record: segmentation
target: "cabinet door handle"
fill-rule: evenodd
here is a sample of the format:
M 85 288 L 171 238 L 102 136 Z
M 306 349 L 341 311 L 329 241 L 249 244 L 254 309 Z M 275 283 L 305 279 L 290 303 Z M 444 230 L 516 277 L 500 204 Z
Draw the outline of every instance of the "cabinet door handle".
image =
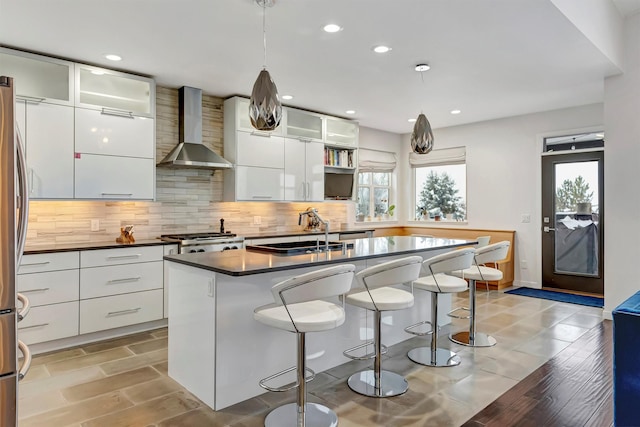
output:
M 272 199 L 273 196 L 264 196 L 256 195 L 251 197 L 254 199 Z
M 18 381 L 22 380 L 29 370 L 32 361 L 32 357 L 31 352 L 26 344 L 19 340 L 18 341 L 18 347 L 24 357 L 24 361 L 18 373 Z
M 29 293 L 40 292 L 44 292 L 50 290 L 50 288 L 46 287 L 48 288 L 41 288 L 26 290 L 21 291 L 22 294 Z
M 101 195 L 104 196 L 125 196 L 130 197 L 134 194 L 132 193 L 116 193 L 102 192 Z
M 108 314 L 105 317 L 119 316 L 118 315 L 132 314 L 137 312 L 142 309 L 140 308 L 142 307 L 138 307 L 136 308 L 123 310 L 106 313 Z
M 28 96 L 22 95 L 16 96 L 16 100 L 26 101 L 27 103 L 38 104 L 42 103 L 47 98 L 35 97 Z
M 114 279 L 107 281 L 107 284 L 114 284 L 128 282 L 134 281 L 138 281 L 142 278 L 140 277 L 132 277 L 128 278 Z
M 252 134 L 250 135 L 255 136 L 269 138 L 271 137 L 271 133 L 269 132 L 264 132 L 254 131 L 250 133 Z
M 101 114 L 106 115 L 116 116 L 126 118 L 134 119 L 133 112 L 129 111 L 126 111 L 114 110 L 106 108 L 102 108 L 101 113 Z
M 142 254 L 132 254 L 130 255 L 112 256 L 108 256 L 107 258 L 108 260 L 125 259 L 138 258 L 142 256 Z
M 36 328 L 48 326 L 50 324 L 48 323 L 41 323 L 43 324 L 39 324 L 28 326 L 18 327 L 18 330 L 23 330 Z
M 306 188 L 307 190 L 306 199 L 309 200 L 311 199 L 310 187 L 310 183 L 308 182 L 306 182 Z
M 43 262 L 25 263 L 21 263 L 20 265 L 21 267 L 32 266 L 45 265 L 50 264 L 50 261 L 43 261 Z

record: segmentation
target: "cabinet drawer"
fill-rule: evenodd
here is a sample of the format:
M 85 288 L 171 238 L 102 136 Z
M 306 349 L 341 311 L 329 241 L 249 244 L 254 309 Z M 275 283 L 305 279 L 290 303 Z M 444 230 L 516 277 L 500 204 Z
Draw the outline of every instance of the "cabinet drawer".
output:
M 153 262 L 141 263 L 102 267 L 84 268 L 80 271 L 80 298 L 85 299 L 143 291 L 154 289 L 158 289 L 163 287 L 163 261 L 155 261 Z
M 79 300 L 79 269 L 39 273 L 17 275 L 17 291 L 27 296 L 32 306 L 39 306 Z
M 80 153 L 147 158 L 153 158 L 155 149 L 154 138 L 154 120 L 149 118 L 132 116 L 121 116 L 105 114 L 100 111 L 76 108 L 75 113 L 75 151 Z
M 276 136 L 260 136 L 244 132 L 237 132 L 237 158 L 236 162 L 238 165 L 264 167 L 267 168 L 284 168 L 284 138 Z
M 18 325 L 18 338 L 27 344 L 31 344 L 69 337 L 78 335 L 78 319 L 79 301 L 73 301 L 64 303 L 33 307 L 28 314 Z
M 18 270 L 18 274 L 34 273 L 39 272 L 74 269 L 79 268 L 79 254 L 78 250 L 73 252 L 64 252 L 37 254 L 23 255 L 20 266 Z
M 163 315 L 163 289 L 154 290 L 92 299 L 80 301 L 80 333 L 87 333 L 151 321 L 161 319 Z
M 163 248 L 161 244 L 156 246 L 145 246 L 98 250 L 88 251 L 82 251 L 80 256 L 82 268 L 137 263 L 155 261 L 161 261 L 163 258 Z
M 134 200 L 152 200 L 154 194 L 155 164 L 153 159 L 85 154 L 78 154 L 75 160 L 75 199 Z
M 283 200 L 284 194 L 283 179 L 284 181 L 284 169 L 259 168 L 255 167 L 236 166 L 236 199 L 248 201 L 276 201 Z

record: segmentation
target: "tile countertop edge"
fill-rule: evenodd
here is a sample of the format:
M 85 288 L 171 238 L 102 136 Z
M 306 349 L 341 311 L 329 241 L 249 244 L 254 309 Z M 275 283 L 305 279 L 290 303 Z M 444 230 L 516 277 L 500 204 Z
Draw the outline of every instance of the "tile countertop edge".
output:
M 114 241 L 110 242 L 97 242 L 75 243 L 48 245 L 43 245 L 42 247 L 34 246 L 27 246 L 24 251 L 25 255 L 39 254 L 59 252 L 66 252 L 92 250 L 109 249 L 133 247 L 149 246 L 173 244 L 177 244 L 174 242 L 168 242 L 155 239 L 151 239 L 149 240 L 142 240 L 126 244 L 118 243 Z
M 244 250 L 232 251 L 218 253 L 171 255 L 164 256 L 164 260 L 223 274 L 234 277 L 245 276 L 277 271 L 293 270 L 313 266 L 346 263 L 359 260 L 406 255 L 437 250 L 458 248 L 464 246 L 474 245 L 478 242 L 468 240 L 456 239 L 447 239 L 456 242 L 432 247 L 413 248 L 394 251 L 360 255 L 352 253 L 351 248 L 344 257 L 339 255 L 334 259 L 324 259 L 308 260 L 308 255 L 321 255 L 325 253 L 315 254 L 307 254 L 304 260 L 295 255 L 276 255 Z M 290 261 L 282 265 L 273 266 L 270 262 L 263 266 L 251 267 L 241 270 L 215 265 L 216 258 L 229 257 L 235 254 L 248 253 L 253 255 L 257 258 L 277 257 L 283 261 Z M 407 236 L 393 236 L 397 238 L 402 237 L 412 238 Z M 203 261 L 198 261 L 198 258 L 203 258 Z M 382 237 L 376 239 L 386 239 Z

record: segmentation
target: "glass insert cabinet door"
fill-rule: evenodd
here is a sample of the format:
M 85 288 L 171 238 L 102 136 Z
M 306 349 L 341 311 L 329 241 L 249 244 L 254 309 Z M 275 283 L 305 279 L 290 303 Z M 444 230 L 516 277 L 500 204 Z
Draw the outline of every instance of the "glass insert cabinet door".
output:
M 543 286 L 592 293 L 602 293 L 602 286 L 603 200 L 603 152 L 568 154 L 547 156 L 543 157 L 543 211 L 542 215 L 543 269 Z

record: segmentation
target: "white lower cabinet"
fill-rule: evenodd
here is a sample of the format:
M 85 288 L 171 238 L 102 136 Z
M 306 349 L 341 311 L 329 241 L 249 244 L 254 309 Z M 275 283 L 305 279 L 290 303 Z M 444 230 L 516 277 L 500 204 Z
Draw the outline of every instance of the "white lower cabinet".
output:
M 70 337 L 78 335 L 79 325 L 78 311 L 79 303 L 77 300 L 63 303 L 32 307 L 27 315 L 18 325 L 18 338 L 27 344 L 32 344 L 64 338 Z
M 163 319 L 163 289 L 155 290 L 118 295 L 80 301 L 80 333 L 83 334 L 145 322 Z
M 32 306 L 34 307 L 38 306 L 79 300 L 79 272 L 77 268 L 73 270 L 66 270 L 17 275 L 17 291 L 27 296 Z
M 143 291 L 161 288 L 163 287 L 163 270 L 162 261 L 155 261 L 146 263 L 121 265 L 90 268 L 83 268 L 80 273 L 80 298 L 85 299 Z
M 98 199 L 139 200 L 152 200 L 154 196 L 154 186 L 155 166 L 154 159 L 86 154 L 82 153 L 75 157 L 75 199 Z

